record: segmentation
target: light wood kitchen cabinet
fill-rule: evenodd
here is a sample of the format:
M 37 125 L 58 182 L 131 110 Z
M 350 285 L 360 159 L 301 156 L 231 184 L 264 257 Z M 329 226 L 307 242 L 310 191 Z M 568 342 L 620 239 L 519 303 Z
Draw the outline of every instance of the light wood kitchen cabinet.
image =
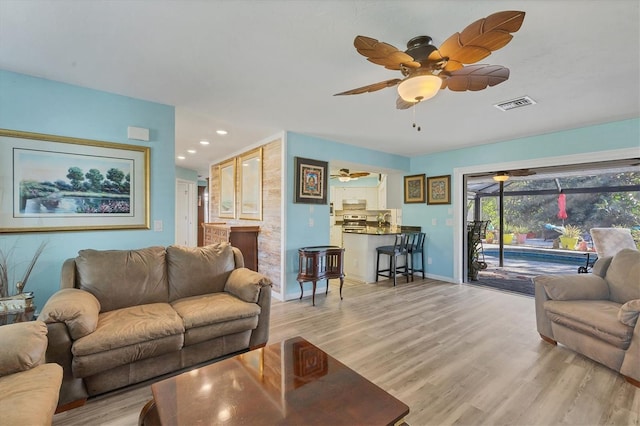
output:
M 241 251 L 244 257 L 245 267 L 258 272 L 258 235 L 260 228 L 259 226 L 230 226 L 224 223 L 201 223 L 204 230 L 204 245 L 216 244 L 223 242 L 227 242 Z

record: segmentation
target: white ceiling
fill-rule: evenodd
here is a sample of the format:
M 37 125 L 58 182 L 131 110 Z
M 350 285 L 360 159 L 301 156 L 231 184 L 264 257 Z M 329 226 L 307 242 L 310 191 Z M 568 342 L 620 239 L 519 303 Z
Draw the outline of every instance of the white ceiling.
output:
M 411 156 L 528 136 L 640 116 L 640 4 L 637 0 L 439 1 L 264 0 L 245 1 L 215 0 L 203 1 L 0 0 L 0 68 L 176 106 L 176 155 L 185 154 L 188 159 L 176 163 L 207 176 L 208 165 L 228 157 L 285 129 L 387 152 Z M 443 92 L 416 108 L 415 119 L 423 131 L 412 129 L 413 110 L 395 110 L 396 91 L 394 87 L 362 95 L 332 97 L 334 93 L 401 76 L 398 72 L 370 63 L 352 47 L 355 35 L 370 36 L 404 50 L 408 40 L 417 35 L 431 35 L 436 46 L 472 22 L 501 10 L 525 10 L 525 21 L 510 43 L 481 62 L 509 67 L 511 74 L 509 81 L 480 92 Z M 491 105 L 525 95 L 532 97 L 538 104 L 505 113 Z M 212 142 L 207 148 L 198 144 L 202 138 Z M 227 136 L 216 135 L 217 128 L 229 131 Z M 185 153 L 190 147 L 199 151 L 194 156 Z

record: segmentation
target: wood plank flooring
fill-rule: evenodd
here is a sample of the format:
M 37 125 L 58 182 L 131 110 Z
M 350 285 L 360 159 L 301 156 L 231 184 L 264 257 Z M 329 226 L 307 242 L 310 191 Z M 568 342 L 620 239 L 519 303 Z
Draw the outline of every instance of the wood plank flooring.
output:
M 340 300 L 336 283 L 332 282 L 329 295 L 316 295 L 316 306 L 312 308 L 310 298 L 286 302 L 274 301 L 272 307 L 270 343 L 300 335 L 409 405 L 410 413 L 405 420 L 410 426 L 427 425 L 640 425 L 640 389 L 628 384 L 616 373 L 560 345 L 554 347 L 542 341 L 536 332 L 534 301 L 532 297 L 479 287 L 416 279 L 413 283 L 400 282 L 395 289 L 389 280 L 374 284 L 359 284 L 347 281 L 343 290 L 344 300 Z M 141 408 L 151 396 L 149 385 L 145 385 L 90 400 L 85 406 L 54 416 L 54 425 L 135 425 Z

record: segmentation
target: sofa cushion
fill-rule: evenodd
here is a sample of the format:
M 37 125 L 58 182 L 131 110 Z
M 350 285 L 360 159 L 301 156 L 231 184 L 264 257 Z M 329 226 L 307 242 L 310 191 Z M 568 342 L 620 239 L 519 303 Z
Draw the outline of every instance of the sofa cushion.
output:
M 610 300 L 622 304 L 634 299 L 640 299 L 640 251 L 632 249 L 623 249 L 616 254 L 611 261 L 606 273 L 605 278 L 609 285 L 610 295 Z
M 627 302 L 621 306 L 618 313 L 618 317 L 619 321 L 626 325 L 631 327 L 635 327 L 637 321 L 640 314 L 640 299 L 635 299 Z
M 234 253 L 228 242 L 201 247 L 168 246 L 167 251 L 168 277 L 169 287 L 169 300 L 173 301 L 188 297 L 219 292 L 222 292 L 229 275 L 235 267 Z
M 591 275 L 584 274 L 580 275 L 551 275 L 539 276 L 535 278 L 535 282 L 541 283 L 544 287 L 545 291 L 550 298 L 554 300 L 599 300 L 603 299 L 607 300 L 609 297 L 609 289 L 605 280 L 596 275 Z
M 549 319 L 553 322 L 564 326 L 577 332 L 597 338 L 617 347 L 625 350 L 629 347 L 633 333 L 633 328 L 622 324 L 618 319 L 619 304 L 605 300 L 587 300 L 565 301 L 547 300 L 544 304 L 544 308 Z
M 0 376 L 8 375 L 33 368 L 44 362 L 47 345 L 47 326 L 41 321 L 32 321 L 27 322 L 4 325 L 0 327 Z
M 72 352 L 74 356 L 80 356 L 98 353 L 114 349 L 146 342 L 165 337 L 184 333 L 184 326 L 181 318 L 169 304 L 163 303 L 155 303 L 130 307 L 99 314 L 98 326 L 94 332 L 73 342 Z
M 79 251 L 79 256 L 75 259 L 77 271 L 78 287 L 93 294 L 100 302 L 102 312 L 110 311 L 127 307 L 151 303 L 168 302 L 168 290 L 165 261 L 165 249 L 161 247 L 150 247 L 136 250 L 109 250 L 101 251 L 89 249 Z
M 185 329 L 187 329 L 213 324 L 251 317 L 256 317 L 260 314 L 261 310 L 260 306 L 254 303 L 245 302 L 234 296 L 224 292 L 186 298 L 172 302 L 172 306 L 184 322 Z
M 0 411 L 1 419 L 0 424 L 7 425 L 51 425 L 58 401 L 63 373 L 62 367 L 55 363 L 49 363 L 40 365 L 32 369 L 0 378 Z

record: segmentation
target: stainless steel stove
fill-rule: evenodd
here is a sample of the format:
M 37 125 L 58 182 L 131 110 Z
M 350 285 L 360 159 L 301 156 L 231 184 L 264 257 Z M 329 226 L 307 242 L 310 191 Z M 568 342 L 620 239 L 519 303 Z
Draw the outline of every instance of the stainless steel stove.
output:
M 366 229 L 366 222 L 367 216 L 363 214 L 344 214 L 342 228 L 343 232 L 355 233 L 360 232 L 364 232 Z

